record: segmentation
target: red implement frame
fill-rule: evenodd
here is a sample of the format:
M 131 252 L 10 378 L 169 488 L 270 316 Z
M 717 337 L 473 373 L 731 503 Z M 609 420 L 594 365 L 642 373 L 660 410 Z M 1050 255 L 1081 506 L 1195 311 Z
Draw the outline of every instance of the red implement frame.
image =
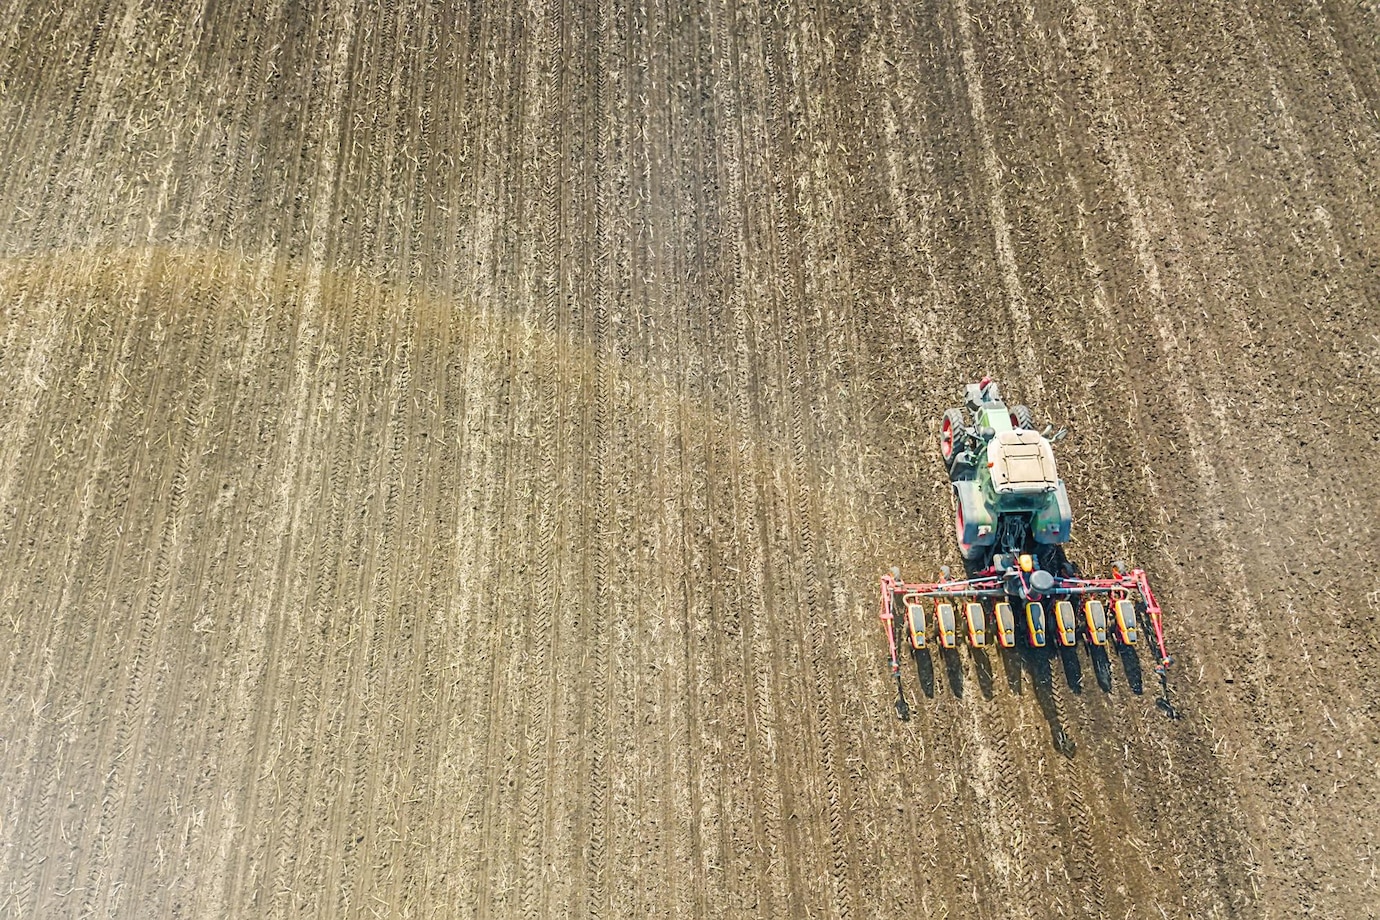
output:
M 968 579 L 951 580 L 945 579 L 931 583 L 905 583 L 898 575 L 884 574 L 881 578 L 881 601 L 880 618 L 886 630 L 889 648 L 889 660 L 893 677 L 900 677 L 900 660 L 895 624 L 896 595 L 914 594 L 930 598 L 1006 598 L 1009 593 L 1000 574 L 993 572 Z M 1156 670 L 1162 677 L 1173 660 L 1167 651 L 1163 630 L 1162 612 L 1150 587 L 1146 573 L 1138 568 L 1124 574 L 1116 570 L 1111 578 L 1093 579 L 1068 577 L 1054 579 L 1054 588 L 1040 593 L 1041 598 L 1075 597 L 1093 594 L 1105 594 L 1114 600 L 1127 598 L 1133 592 L 1140 595 L 1151 623 L 1159 659 Z M 1030 591 L 1024 572 L 1016 572 L 1023 593 Z

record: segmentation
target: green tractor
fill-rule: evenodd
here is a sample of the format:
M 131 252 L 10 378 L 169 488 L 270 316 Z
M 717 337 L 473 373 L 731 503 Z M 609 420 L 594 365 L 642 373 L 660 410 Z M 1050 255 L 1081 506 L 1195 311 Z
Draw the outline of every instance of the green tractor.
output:
M 1046 569 L 1061 575 L 1064 564 L 1059 548 L 1069 540 L 1072 516 L 1065 485 L 1058 475 L 1051 445 L 1066 434 L 1035 430 L 1031 411 L 1024 405 L 1009 407 L 1003 402 L 997 383 L 987 376 L 981 382 L 965 386 L 965 403 L 973 421 L 967 425 L 963 408 L 951 408 L 944 413 L 941 423 L 940 448 L 953 489 L 956 540 L 969 574 L 1006 566 L 1023 554 L 1038 554 Z
M 966 409 L 948 409 L 941 419 L 940 450 L 951 485 L 955 511 L 955 538 L 967 572 L 957 578 L 943 565 L 936 581 L 906 582 L 897 568 L 881 576 L 880 618 L 887 633 L 890 668 L 898 684 L 897 713 L 904 719 L 909 714 L 900 685 L 900 653 L 907 644 L 915 657 L 927 654 L 932 636 L 946 655 L 960 644 L 964 633 L 973 649 L 985 648 L 991 638 L 1005 651 L 1023 645 L 1035 651 L 1054 647 L 1070 651 L 1080 640 L 1097 649 L 1111 644 L 1129 651 L 1138 643 L 1146 618 L 1162 682 L 1172 660 L 1166 648 L 1161 611 L 1144 570 L 1113 562 L 1110 577 L 1086 577 L 1065 556 L 1063 547 L 1070 539 L 1072 514 L 1064 483 L 1058 476 L 1051 445 L 1065 435 L 1035 428 L 1030 410 L 1024 404 L 1008 407 L 990 376 L 964 387 Z

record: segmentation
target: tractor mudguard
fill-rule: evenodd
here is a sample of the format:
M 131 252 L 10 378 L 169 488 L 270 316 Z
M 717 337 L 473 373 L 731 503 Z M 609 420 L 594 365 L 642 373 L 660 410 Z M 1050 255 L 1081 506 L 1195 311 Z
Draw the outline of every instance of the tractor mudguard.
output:
M 1031 524 L 1034 539 L 1040 544 L 1065 544 L 1070 537 L 1072 514 L 1064 483 L 1060 478 L 1054 491 L 1048 494 L 1046 501 L 1034 514 Z
M 962 531 L 958 534 L 959 542 L 967 546 L 984 546 L 993 544 L 996 539 L 996 529 L 994 520 L 986 503 L 979 483 L 971 480 L 963 480 L 952 483 L 959 509 L 959 519 Z

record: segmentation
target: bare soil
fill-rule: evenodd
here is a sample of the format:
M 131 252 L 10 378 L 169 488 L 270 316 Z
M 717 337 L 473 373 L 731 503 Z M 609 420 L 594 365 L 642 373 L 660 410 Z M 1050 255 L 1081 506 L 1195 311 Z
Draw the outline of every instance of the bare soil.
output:
M 1380 11 L 1374 1 L 920 0 L 914 4 L 535 0 L 525 3 L 7 3 L 0 21 L 0 918 L 525 917 L 1375 918 L 1380 915 L 1380 410 Z M 898 721 L 876 611 L 877 577 L 893 564 L 915 579 L 957 562 L 936 425 L 963 383 L 987 373 L 1071 437 L 1057 447 L 1077 519 L 1069 554 L 1090 572 L 1121 559 L 1146 567 L 1163 601 L 1175 669 L 1161 688 L 1150 656 L 962 650 L 905 663 L 911 720 Z

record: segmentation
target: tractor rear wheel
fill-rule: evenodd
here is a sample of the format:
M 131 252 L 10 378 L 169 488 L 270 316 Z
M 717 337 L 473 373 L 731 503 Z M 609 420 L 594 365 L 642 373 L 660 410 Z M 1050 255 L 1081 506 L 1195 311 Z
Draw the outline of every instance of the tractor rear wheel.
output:
M 945 411 L 941 421 L 940 444 L 941 455 L 947 468 L 952 469 L 954 458 L 965 448 L 964 419 L 961 410 L 952 408 Z
M 962 506 L 955 495 L 955 538 L 960 554 L 965 561 L 965 567 L 971 576 L 973 572 L 986 568 L 990 561 L 992 550 L 990 545 L 964 543 L 964 537 L 966 529 Z
M 1032 412 L 1025 404 L 1018 404 L 1012 410 L 1010 414 L 1012 425 L 1018 429 L 1033 429 L 1035 426 Z

